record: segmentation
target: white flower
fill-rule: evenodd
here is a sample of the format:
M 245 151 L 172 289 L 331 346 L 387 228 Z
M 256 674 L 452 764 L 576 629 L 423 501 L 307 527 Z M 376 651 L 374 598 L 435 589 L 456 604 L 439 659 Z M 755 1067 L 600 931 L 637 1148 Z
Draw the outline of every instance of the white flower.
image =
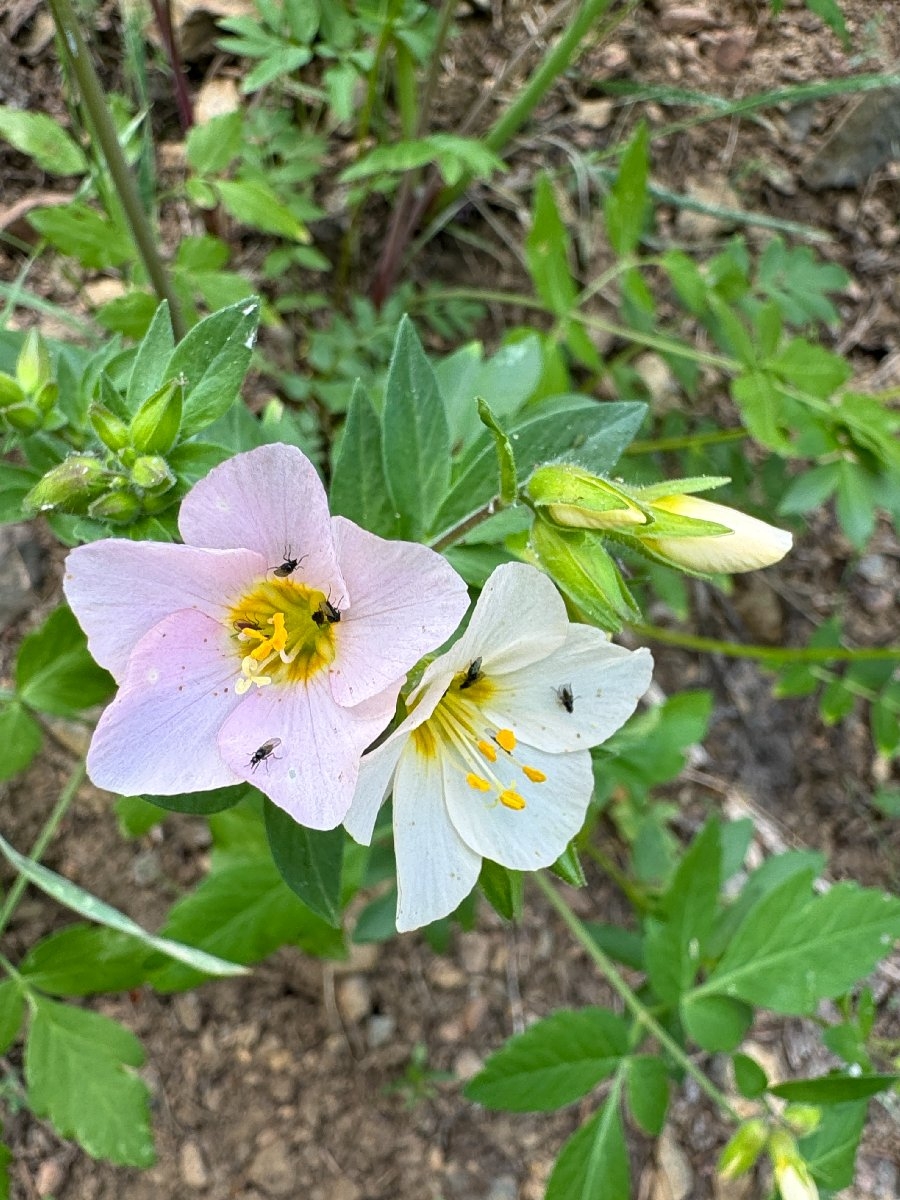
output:
M 369 844 L 380 806 L 392 788 L 398 886 L 397 929 L 414 929 L 452 912 L 477 883 L 483 857 L 518 871 L 550 866 L 581 828 L 593 788 L 590 748 L 604 741 L 630 717 L 651 679 L 652 659 L 646 648 L 632 652 L 612 644 L 601 630 L 568 622 L 562 599 L 548 578 L 531 566 L 512 562 L 496 568 L 481 594 L 466 632 L 447 653 L 430 663 L 408 701 L 409 715 L 382 745 L 362 758 L 358 787 L 344 826 L 357 841 Z

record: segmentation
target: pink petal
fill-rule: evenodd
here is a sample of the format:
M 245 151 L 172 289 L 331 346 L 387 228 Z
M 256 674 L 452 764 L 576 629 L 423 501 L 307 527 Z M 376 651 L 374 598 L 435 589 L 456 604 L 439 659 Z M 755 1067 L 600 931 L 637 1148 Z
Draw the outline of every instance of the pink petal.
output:
M 235 773 L 257 787 L 299 823 L 309 828 L 330 829 L 340 824 L 349 809 L 356 786 L 360 759 L 365 749 L 384 731 L 394 713 L 400 683 L 388 692 L 352 709 L 339 707 L 332 698 L 327 675 L 320 674 L 304 685 L 266 687 L 249 694 L 224 724 L 219 735 L 220 753 Z
M 167 615 L 183 610 L 195 610 L 224 623 L 229 609 L 246 589 L 265 574 L 266 563 L 259 555 L 247 550 L 203 550 L 185 546 L 107 538 L 75 549 L 68 555 L 63 585 L 68 602 L 86 634 L 91 655 L 120 682 L 129 657 L 138 640 Z
M 293 577 L 296 581 L 333 593 L 346 593 L 333 548 L 331 524 L 325 491 L 313 465 L 298 448 L 279 443 L 266 445 L 238 455 L 216 467 L 189 492 L 182 503 L 178 525 L 186 543 L 197 546 L 223 548 L 244 547 L 255 550 L 265 558 L 268 569 L 275 569 L 287 558 L 300 560 Z
M 215 788 L 240 782 L 234 771 L 222 760 L 217 743 L 218 730 L 240 700 L 233 690 L 240 663 L 226 631 L 201 612 L 187 610 L 170 614 L 141 638 L 131 654 L 117 698 L 106 708 L 95 731 L 87 759 L 88 775 L 98 787 L 125 795 L 150 794 L 168 795 Z
M 341 517 L 333 518 L 334 540 L 343 577 L 352 600 L 334 627 L 337 654 L 331 669 L 332 691 L 339 705 L 352 705 L 378 693 L 401 677 L 425 654 L 443 643 L 457 627 L 469 604 L 466 584 L 444 558 L 427 547 L 409 542 L 384 540 Z

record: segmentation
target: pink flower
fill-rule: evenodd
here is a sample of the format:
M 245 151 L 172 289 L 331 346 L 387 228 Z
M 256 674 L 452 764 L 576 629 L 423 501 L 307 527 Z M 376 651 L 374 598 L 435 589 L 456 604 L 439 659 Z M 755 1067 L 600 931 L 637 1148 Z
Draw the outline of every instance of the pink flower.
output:
M 185 545 L 109 539 L 78 547 L 68 557 L 64 590 L 96 660 L 113 674 L 120 689 L 97 725 L 88 756 L 88 772 L 95 785 L 123 794 L 175 794 L 250 781 L 304 826 L 326 829 L 341 823 L 353 797 L 362 752 L 389 724 L 406 671 L 454 631 L 469 603 L 464 582 L 442 557 L 422 545 L 381 539 L 341 517 L 330 517 L 325 492 L 311 462 L 295 447 L 276 443 L 243 453 L 217 467 L 184 498 L 178 523 Z

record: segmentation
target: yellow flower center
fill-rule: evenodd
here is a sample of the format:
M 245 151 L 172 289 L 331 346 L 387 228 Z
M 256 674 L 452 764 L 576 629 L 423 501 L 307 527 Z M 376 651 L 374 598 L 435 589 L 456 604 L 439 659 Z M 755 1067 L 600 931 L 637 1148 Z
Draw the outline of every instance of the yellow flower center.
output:
M 229 613 L 229 621 L 240 657 L 240 668 L 236 688 L 237 694 L 243 694 L 253 686 L 261 687 L 273 684 L 296 684 L 305 682 L 330 665 L 336 655 L 334 623 L 314 619 L 327 599 L 323 592 L 285 578 L 265 579 L 242 598 Z
M 546 775 L 535 767 L 520 763 L 515 756 L 517 738 L 514 731 L 508 728 L 492 729 L 484 725 L 481 707 L 495 692 L 495 687 L 480 669 L 482 661 L 476 660 L 466 671 L 456 676 L 429 718 L 412 733 L 413 746 L 420 755 L 427 758 L 436 757 L 441 746 L 456 751 L 454 758 L 464 771 L 467 784 L 476 793 L 495 795 L 494 801 L 513 811 L 519 811 L 527 807 L 524 797 L 501 776 L 496 764 L 504 766 L 511 764 L 531 782 L 538 784 L 546 781 Z

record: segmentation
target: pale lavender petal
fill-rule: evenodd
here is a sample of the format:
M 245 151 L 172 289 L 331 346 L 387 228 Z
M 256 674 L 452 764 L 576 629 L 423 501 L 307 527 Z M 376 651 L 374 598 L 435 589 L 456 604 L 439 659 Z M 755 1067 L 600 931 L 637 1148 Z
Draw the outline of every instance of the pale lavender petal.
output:
M 496 792 L 482 793 L 469 786 L 461 763 L 456 765 L 449 755 L 445 756 L 444 794 L 448 811 L 456 831 L 473 852 L 515 870 L 531 870 L 552 864 L 563 852 L 568 843 L 581 829 L 593 789 L 593 777 L 590 753 L 547 754 L 529 747 L 519 746 L 513 758 L 502 754 L 494 766 L 500 780 L 524 799 L 525 807 L 517 811 L 500 803 Z M 546 774 L 545 782 L 536 783 L 527 778 L 521 768 L 526 765 Z
M 482 712 L 498 728 L 510 728 L 520 741 L 553 753 L 588 749 L 605 741 L 631 716 L 651 681 L 653 662 L 648 649 L 631 651 L 611 643 L 602 632 L 586 625 L 570 625 L 565 645 L 543 660 L 527 668 L 496 679 L 493 692 L 482 702 Z M 569 712 L 560 691 L 569 689 Z
M 292 576 L 296 581 L 333 594 L 347 594 L 337 563 L 325 490 L 312 464 L 298 448 L 279 443 L 266 445 L 237 455 L 216 467 L 190 490 L 180 508 L 179 527 L 186 544 L 220 548 L 246 547 L 263 555 L 270 570 L 279 567 L 287 556 L 299 562 Z
M 118 695 L 102 715 L 93 736 L 87 760 L 88 774 L 96 786 L 125 795 L 148 794 L 172 795 L 183 792 L 207 790 L 239 782 L 239 776 L 222 760 L 217 743 L 218 730 L 240 701 L 233 690 L 240 662 L 223 627 L 200 612 L 187 610 L 167 616 L 142 637 L 132 652 Z
M 337 653 L 331 669 L 332 688 L 335 699 L 342 705 L 351 705 L 379 692 L 402 676 L 425 654 L 443 643 L 457 627 L 468 606 L 468 592 L 463 580 L 443 557 L 423 545 L 382 539 L 339 516 L 333 519 L 334 538 L 341 570 L 352 600 L 334 629 Z
M 74 549 L 67 557 L 63 585 L 66 598 L 87 636 L 92 657 L 121 681 L 130 653 L 141 637 L 165 617 L 180 610 L 194 610 L 227 625 L 228 612 L 242 594 L 266 573 L 266 560 L 249 550 L 208 550 L 179 545 L 106 538 Z
M 451 913 L 474 888 L 480 871 L 481 857 L 469 848 L 454 829 L 445 807 L 440 756 L 422 757 L 409 748 L 401 757 L 394 777 L 393 800 L 394 838 L 398 885 L 397 930 L 403 932 L 420 927 Z
M 481 657 L 484 673 L 491 677 L 524 667 L 545 657 L 564 642 L 568 625 L 564 602 L 547 576 L 530 565 L 519 563 L 507 563 L 495 568 L 479 597 L 466 631 L 447 654 L 447 664 L 461 671 L 473 660 Z
M 400 685 L 354 708 L 342 708 L 334 702 L 326 674 L 319 674 L 303 685 L 265 687 L 248 694 L 222 727 L 219 736 L 220 753 L 235 773 L 252 783 L 302 826 L 318 829 L 332 829 L 343 821 L 352 801 L 363 751 L 385 730 L 394 713 Z

